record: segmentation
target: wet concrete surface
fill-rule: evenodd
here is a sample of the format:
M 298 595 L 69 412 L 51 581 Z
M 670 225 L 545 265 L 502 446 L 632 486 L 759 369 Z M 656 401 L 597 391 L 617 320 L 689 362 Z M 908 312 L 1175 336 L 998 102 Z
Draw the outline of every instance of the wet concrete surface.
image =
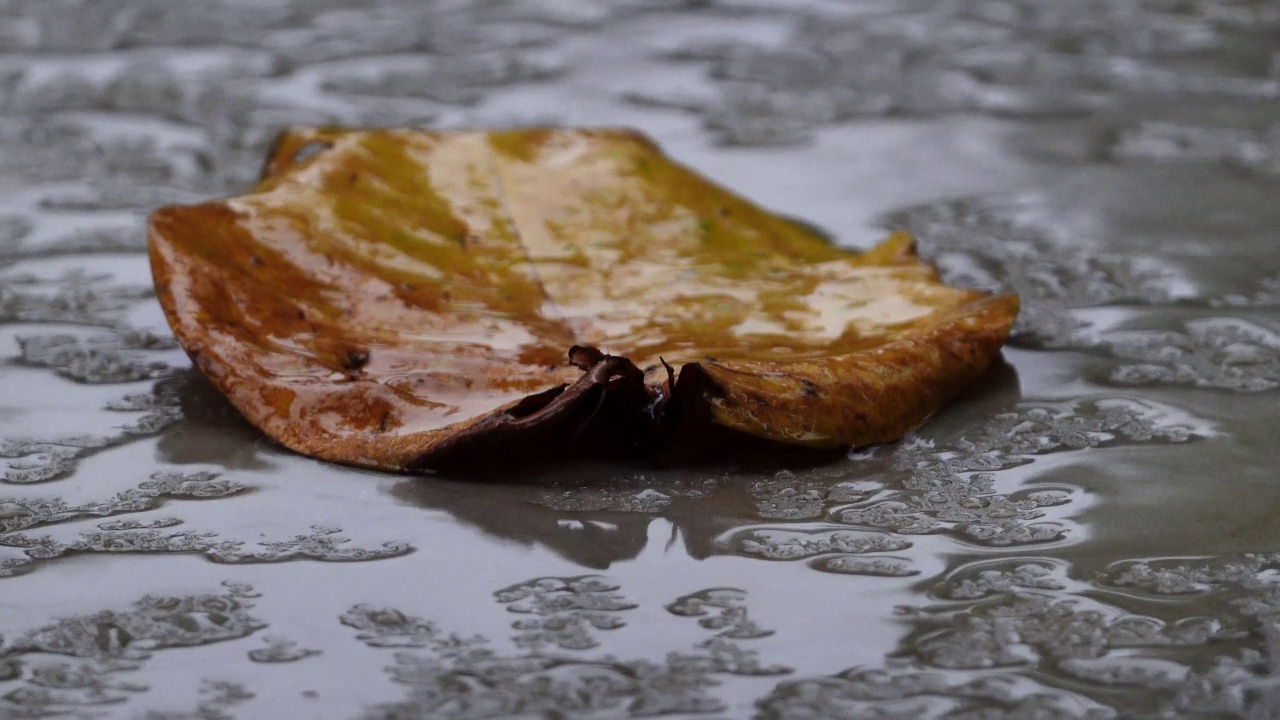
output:
M 0 0 L 0 717 L 265 718 L 707 717 L 712 718 L 1280 718 L 1280 533 L 1276 401 L 1280 380 L 1280 6 L 1266 0 L 952 0 L 945 2 L 353 2 L 213 2 Z M 890 228 L 910 228 L 953 284 L 1018 291 L 1025 309 L 1002 365 L 910 439 L 825 466 L 773 472 L 584 465 L 524 478 L 413 478 L 353 470 L 298 457 L 261 438 L 195 371 L 172 339 L 151 293 L 143 224 L 151 208 L 236 193 L 251 187 L 271 138 L 287 124 L 370 126 L 627 125 L 649 132 L 676 158 L 777 211 L 815 223 L 848 247 L 869 247 Z

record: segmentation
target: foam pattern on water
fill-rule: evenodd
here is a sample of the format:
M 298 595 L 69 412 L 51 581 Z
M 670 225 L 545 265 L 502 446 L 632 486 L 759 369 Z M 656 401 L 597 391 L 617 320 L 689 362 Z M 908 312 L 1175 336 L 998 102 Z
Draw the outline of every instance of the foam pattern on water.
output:
M 599 646 L 594 633 L 621 628 L 626 612 L 638 609 L 616 592 L 621 588 L 599 576 L 564 578 L 537 578 L 494 593 L 497 600 L 512 609 L 538 614 L 537 627 L 556 629 L 550 634 L 530 634 L 531 623 L 515 622 L 513 642 L 528 653 L 511 657 L 495 651 L 486 637 L 449 635 L 434 624 L 393 609 L 359 606 L 341 618 L 344 624 L 364 631 L 357 638 L 376 647 L 411 647 L 418 650 L 397 654 L 388 672 L 409 690 L 406 701 L 370 709 L 365 718 L 434 717 L 466 718 L 497 714 L 552 712 L 645 716 L 675 713 L 714 713 L 725 709 L 708 691 L 720 682 L 717 675 L 762 679 L 789 673 L 790 668 L 760 663 L 756 654 L 732 641 L 757 639 L 769 635 L 748 621 L 744 593 L 729 588 L 710 589 L 677 599 L 666 608 L 678 617 L 703 616 L 709 607 L 721 611 L 718 617 L 700 619 L 699 626 L 710 632 L 689 651 L 669 652 L 662 662 L 581 655 Z
M 4 718 L 78 716 L 79 710 L 123 703 L 133 694 L 147 692 L 147 686 L 129 682 L 126 673 L 153 662 L 156 653 L 172 649 L 193 647 L 245 638 L 266 626 L 252 611 L 255 594 L 251 587 L 228 583 L 225 591 L 181 597 L 144 596 L 127 609 L 103 609 L 90 615 L 63 618 L 15 638 L 2 649 L 0 677 L 16 686 L 5 694 Z M 230 685 L 211 684 L 202 706 L 210 711 L 233 705 L 245 692 Z

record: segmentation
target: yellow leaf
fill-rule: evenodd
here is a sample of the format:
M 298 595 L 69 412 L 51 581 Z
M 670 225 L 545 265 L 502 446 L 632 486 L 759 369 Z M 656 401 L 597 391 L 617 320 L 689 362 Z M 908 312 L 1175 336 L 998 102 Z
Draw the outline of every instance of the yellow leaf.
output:
M 332 461 L 393 470 L 418 470 L 584 454 L 654 454 L 693 444 L 731 445 L 749 439 L 825 450 L 893 441 L 923 422 L 980 374 L 998 354 L 1017 312 L 1017 298 L 946 287 L 915 255 L 910 237 L 900 233 L 860 255 L 835 247 L 810 229 L 766 211 L 665 157 L 652 142 L 632 131 L 525 129 L 485 132 L 294 129 L 280 139 L 254 192 L 225 200 L 159 209 L 150 218 L 150 252 L 158 296 L 176 335 L 201 371 L 265 434 L 298 452 Z

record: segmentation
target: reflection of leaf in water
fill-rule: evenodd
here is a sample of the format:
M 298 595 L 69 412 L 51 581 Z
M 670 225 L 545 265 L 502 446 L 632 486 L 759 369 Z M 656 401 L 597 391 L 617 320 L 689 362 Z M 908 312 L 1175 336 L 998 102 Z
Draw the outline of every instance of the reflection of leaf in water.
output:
M 393 470 L 435 469 L 567 455 L 646 455 L 776 444 L 827 452 L 899 439 L 954 397 L 993 362 L 1017 312 L 1017 298 L 945 287 L 902 233 L 863 255 L 841 249 L 802 225 L 779 218 L 665 158 L 653 143 L 631 131 L 530 129 L 484 132 L 295 130 L 283 135 L 256 190 L 233 200 L 161 209 L 151 216 L 151 256 L 158 297 L 177 336 L 199 367 L 258 428 L 290 449 L 332 461 Z
M 175 412 L 184 421 L 169 426 L 159 439 L 157 449 L 161 462 L 181 465 L 214 465 L 229 469 L 261 470 L 273 467 L 262 451 L 260 436 L 225 398 L 194 368 L 175 371 L 171 378 L 157 385 L 157 394 L 167 384 L 165 392 L 171 394 Z
M 611 508 L 578 512 L 565 512 L 539 504 L 542 497 L 539 489 L 523 485 L 510 486 L 441 479 L 427 484 L 413 479 L 397 483 L 390 492 L 400 501 L 424 508 L 446 510 L 456 521 L 479 528 L 486 533 L 524 545 L 543 544 L 582 567 L 602 570 L 619 561 L 636 557 L 648 542 L 646 531 L 652 517 L 644 513 L 621 511 Z
M 992 546 L 1039 544 L 1064 538 L 1076 524 L 1071 515 L 1082 491 L 1071 485 L 1004 486 L 1022 481 L 1006 471 L 1027 465 L 1040 455 L 1142 444 L 1182 444 L 1213 434 L 1208 424 L 1168 406 L 1124 397 L 1097 396 L 1068 403 L 1016 402 L 1017 397 L 977 398 L 976 407 L 947 409 L 965 421 L 944 416 L 928 427 L 929 439 L 921 438 L 844 462 L 803 469 L 761 473 L 745 470 L 711 478 L 701 472 L 587 466 L 566 474 L 551 473 L 545 485 L 496 485 L 444 480 L 428 483 L 404 481 L 391 490 L 398 500 L 441 510 L 494 536 L 543 545 L 581 566 L 599 569 L 638 555 L 648 542 L 649 522 L 658 517 L 673 524 L 672 541 L 680 540 L 691 557 L 733 554 L 768 560 L 805 560 L 824 554 L 902 552 L 913 544 L 901 535 L 944 532 L 961 541 Z M 796 525 L 783 520 L 805 520 L 826 525 Z

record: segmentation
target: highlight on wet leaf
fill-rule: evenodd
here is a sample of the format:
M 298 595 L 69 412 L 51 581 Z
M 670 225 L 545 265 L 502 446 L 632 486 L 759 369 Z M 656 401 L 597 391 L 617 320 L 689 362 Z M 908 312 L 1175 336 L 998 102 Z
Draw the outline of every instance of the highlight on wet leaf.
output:
M 629 130 L 518 129 L 497 131 L 345 130 L 300 128 L 285 132 L 272 152 L 258 188 L 240 197 L 157 210 L 150 218 L 150 254 L 158 297 L 175 334 L 196 365 L 256 427 L 294 451 L 326 460 L 387 470 L 421 471 L 583 456 L 649 456 L 677 462 L 703 454 L 792 447 L 831 451 L 896 440 L 919 425 L 971 383 L 996 358 L 1017 313 L 1017 298 L 946 287 L 901 232 L 865 254 L 842 249 L 804 225 L 771 213 L 668 158 L 646 137 Z

